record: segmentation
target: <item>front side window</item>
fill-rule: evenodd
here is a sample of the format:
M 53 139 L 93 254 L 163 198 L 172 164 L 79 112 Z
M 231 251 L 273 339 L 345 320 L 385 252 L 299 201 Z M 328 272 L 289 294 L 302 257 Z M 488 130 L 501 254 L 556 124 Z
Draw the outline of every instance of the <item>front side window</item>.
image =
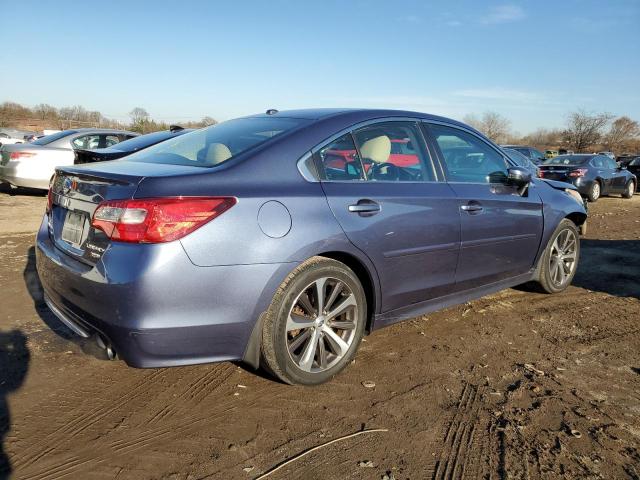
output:
M 628 164 L 631 166 L 640 166 L 640 157 L 637 157 Z
M 591 163 L 596 168 L 605 168 L 605 165 L 602 157 L 594 157 Z
M 504 158 L 491 146 L 476 136 L 457 128 L 433 124 L 429 128 L 442 153 L 448 181 L 470 183 L 501 183 L 506 179 L 508 166 Z
M 398 121 L 379 123 L 355 130 L 354 135 L 368 181 L 430 181 L 434 180 L 432 169 L 426 157 L 426 152 L 420 131 L 415 123 Z
M 275 117 L 252 117 L 232 120 L 194 131 L 157 144 L 127 157 L 127 161 L 208 167 L 219 165 L 250 149 L 266 142 L 302 124 L 305 120 L 291 118 Z

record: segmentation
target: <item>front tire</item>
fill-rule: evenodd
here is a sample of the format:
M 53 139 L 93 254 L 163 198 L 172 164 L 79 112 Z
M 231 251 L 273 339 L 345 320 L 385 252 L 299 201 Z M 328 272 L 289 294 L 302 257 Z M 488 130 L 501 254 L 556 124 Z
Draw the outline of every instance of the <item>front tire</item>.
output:
M 576 226 L 571 220 L 563 219 L 558 226 L 551 237 L 547 246 L 542 256 L 538 269 L 538 282 L 544 291 L 548 293 L 558 293 L 564 291 L 571 283 L 576 272 L 578 264 L 580 249 L 579 233 Z
M 632 198 L 635 192 L 635 182 L 631 179 L 626 185 L 624 193 L 622 194 L 623 198 Z
M 276 293 L 264 319 L 261 350 L 264 363 L 269 371 L 284 382 L 290 384 L 313 385 L 324 383 L 339 373 L 353 358 L 363 335 L 367 313 L 366 297 L 360 282 L 352 270 L 340 262 L 322 257 L 313 257 L 300 265 L 287 277 Z
M 589 202 L 595 202 L 600 198 L 602 189 L 599 181 L 595 180 L 591 185 L 588 192 L 587 197 Z

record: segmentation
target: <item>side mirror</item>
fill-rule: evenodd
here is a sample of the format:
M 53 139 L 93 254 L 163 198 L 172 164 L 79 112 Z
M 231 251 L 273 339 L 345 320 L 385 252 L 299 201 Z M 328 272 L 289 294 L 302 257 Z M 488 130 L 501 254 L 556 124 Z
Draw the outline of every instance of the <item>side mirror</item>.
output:
M 509 184 L 519 187 L 527 186 L 532 180 L 532 175 L 530 171 L 525 168 L 521 167 L 512 167 L 508 169 L 507 176 L 507 180 Z

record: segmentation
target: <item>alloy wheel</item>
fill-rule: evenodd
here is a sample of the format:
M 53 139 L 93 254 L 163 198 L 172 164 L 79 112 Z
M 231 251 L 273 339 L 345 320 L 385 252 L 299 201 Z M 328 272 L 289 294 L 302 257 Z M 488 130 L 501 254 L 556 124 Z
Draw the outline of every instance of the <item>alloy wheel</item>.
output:
M 600 185 L 597 181 L 593 184 L 592 191 L 592 197 L 595 201 L 596 200 L 599 198 L 600 194 Z
M 577 253 L 577 238 L 575 234 L 572 230 L 566 229 L 560 232 L 555 239 L 552 245 L 549 260 L 549 267 L 550 279 L 556 287 L 562 287 L 568 280 L 576 267 Z
M 300 292 L 293 304 L 288 316 L 286 326 L 287 349 L 290 357 L 302 371 L 314 373 L 325 371 L 331 368 L 346 355 L 355 340 L 358 314 L 358 303 L 355 295 L 345 282 L 331 277 L 322 277 L 309 285 Z

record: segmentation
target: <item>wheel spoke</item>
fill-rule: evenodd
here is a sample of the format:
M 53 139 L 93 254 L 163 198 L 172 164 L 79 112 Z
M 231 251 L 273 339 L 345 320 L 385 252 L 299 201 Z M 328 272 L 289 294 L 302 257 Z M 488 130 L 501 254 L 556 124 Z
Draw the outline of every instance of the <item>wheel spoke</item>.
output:
M 316 302 L 316 307 L 318 315 L 321 315 L 325 308 L 325 303 L 324 305 L 325 297 L 325 287 L 327 279 L 328 278 L 324 277 L 315 281 L 315 285 L 314 283 L 315 288 Z
M 306 345 L 300 358 L 299 364 L 300 368 L 306 371 L 310 371 L 313 364 L 314 359 L 318 343 L 319 331 L 314 329 L 315 330 L 311 330 L 311 338 Z
M 321 369 L 322 368 L 326 368 L 327 364 L 327 357 L 328 353 L 325 346 L 325 342 L 323 337 L 319 335 L 318 340 L 318 363 Z
M 557 268 L 558 274 L 560 278 L 558 282 L 560 285 L 564 282 L 566 278 L 566 274 L 565 274 L 563 262 L 559 262 Z
M 309 315 L 319 314 L 313 306 L 305 290 L 300 295 L 297 300 L 297 304 Z
M 354 294 L 350 294 L 349 296 L 344 299 L 341 303 L 326 315 L 326 318 L 329 320 L 335 318 L 346 311 L 348 309 L 356 306 L 357 304 L 356 299 Z
M 356 328 L 355 322 L 349 321 L 336 321 L 328 323 L 328 326 L 335 329 L 344 330 L 352 330 Z
M 290 331 L 295 330 L 308 328 L 314 326 L 314 320 L 308 317 L 292 313 L 291 313 L 288 318 L 286 327 L 286 331 Z
M 333 351 L 338 357 L 342 357 L 348 351 L 349 345 L 336 333 L 330 328 L 325 326 L 323 329 L 323 331 Z
M 312 331 L 307 329 L 296 336 L 288 345 L 290 353 L 293 355 L 296 350 L 307 340 L 310 338 Z
M 325 309 L 329 309 L 332 307 L 336 300 L 339 294 L 342 292 L 343 288 L 343 283 L 339 281 L 338 281 L 333 288 L 330 295 L 325 304 Z

